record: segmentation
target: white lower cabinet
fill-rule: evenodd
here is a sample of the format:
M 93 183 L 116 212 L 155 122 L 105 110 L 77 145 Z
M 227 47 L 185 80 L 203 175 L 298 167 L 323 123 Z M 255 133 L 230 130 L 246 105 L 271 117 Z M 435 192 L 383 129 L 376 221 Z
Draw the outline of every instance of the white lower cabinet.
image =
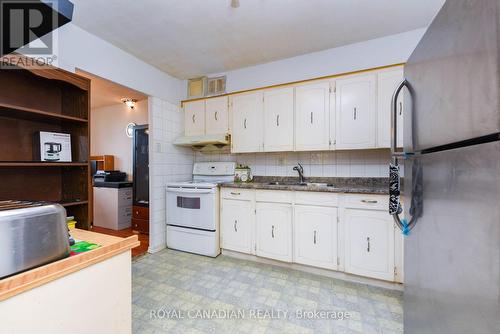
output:
M 392 217 L 385 211 L 381 211 L 361 209 L 351 209 L 349 208 L 344 210 L 345 245 L 345 271 L 349 273 L 386 280 L 393 281 L 395 268 L 394 263 L 395 252 L 394 245 L 394 228 Z
M 279 203 L 266 203 L 258 202 L 256 205 L 256 255 L 264 257 L 288 262 L 292 262 L 292 205 Z
M 388 198 L 384 195 L 375 195 L 339 194 L 298 191 L 243 190 L 226 188 L 221 191 L 222 195 L 221 228 L 221 246 L 225 249 L 286 262 L 290 262 L 332 270 L 344 271 L 348 273 L 389 281 L 403 283 L 403 239 L 386 210 Z
M 223 199 L 222 204 L 221 224 L 222 236 L 221 240 L 222 248 L 245 253 L 251 253 L 253 244 L 253 235 L 252 231 L 254 226 L 253 221 L 253 205 L 251 200 L 241 200 Z
M 294 262 L 307 265 L 337 270 L 337 208 L 298 205 L 294 205 Z

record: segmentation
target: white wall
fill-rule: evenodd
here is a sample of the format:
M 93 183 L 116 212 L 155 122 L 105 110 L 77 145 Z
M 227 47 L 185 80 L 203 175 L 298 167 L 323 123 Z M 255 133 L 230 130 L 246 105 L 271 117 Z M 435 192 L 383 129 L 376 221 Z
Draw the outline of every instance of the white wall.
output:
M 58 66 L 73 72 L 77 68 L 149 95 L 158 97 L 173 103 L 178 103 L 181 97 L 182 81 L 171 76 L 129 54 L 115 46 L 88 32 L 70 23 L 58 29 Z
M 297 81 L 365 69 L 406 62 L 427 29 L 423 28 L 407 32 L 339 47 L 254 66 L 221 73 L 212 74 L 208 76 L 227 75 L 227 92 L 232 92 Z M 184 87 L 183 93 L 184 99 L 188 88 Z M 294 43 L 293 38 L 289 41 Z M 187 82 L 183 83 L 187 87 Z
M 179 106 L 157 98 L 149 98 L 149 112 L 150 134 L 149 148 L 150 156 L 150 229 L 149 252 L 156 252 L 166 247 L 166 219 L 165 196 L 165 187 L 167 182 L 191 180 L 192 172 L 194 153 L 190 148 L 181 147 L 173 145 L 173 141 L 183 133 L 184 129 L 184 115 Z
M 136 108 L 132 110 L 122 103 L 115 105 L 99 108 L 91 110 L 91 155 L 114 155 L 115 169 L 128 173 L 129 180 L 132 180 L 133 166 L 133 154 L 132 139 L 127 136 L 125 131 L 126 127 L 129 123 L 144 124 L 148 124 L 148 99 L 137 102 Z
M 96 36 L 70 23 L 58 29 L 58 66 L 73 72 L 77 68 L 139 91 L 151 96 L 155 96 L 173 103 L 179 103 L 182 84 L 181 80 L 175 78 L 144 62 Z

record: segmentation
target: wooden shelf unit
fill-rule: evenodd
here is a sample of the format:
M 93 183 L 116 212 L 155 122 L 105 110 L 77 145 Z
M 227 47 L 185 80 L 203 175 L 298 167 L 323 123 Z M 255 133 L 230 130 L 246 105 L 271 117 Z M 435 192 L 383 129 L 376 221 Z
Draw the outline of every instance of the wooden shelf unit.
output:
M 91 161 L 95 161 L 97 166 L 97 170 L 103 170 L 107 171 L 114 170 L 114 156 L 112 155 L 103 155 L 99 156 L 91 156 L 90 159 Z
M 89 229 L 91 213 L 90 203 L 91 189 L 89 152 L 90 101 L 90 80 L 60 69 L 48 67 L 43 69 L 0 69 L 0 141 L 2 145 L 0 152 L 0 199 L 43 201 L 59 203 L 65 207 L 69 216 L 75 216 L 78 228 Z M 36 156 L 35 135 L 38 131 L 45 131 L 67 133 L 71 134 L 72 162 L 43 162 Z

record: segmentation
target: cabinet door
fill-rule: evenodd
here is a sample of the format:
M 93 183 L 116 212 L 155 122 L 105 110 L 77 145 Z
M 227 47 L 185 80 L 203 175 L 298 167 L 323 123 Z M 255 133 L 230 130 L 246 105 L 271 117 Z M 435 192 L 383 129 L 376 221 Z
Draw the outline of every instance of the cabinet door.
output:
M 357 149 L 374 148 L 376 143 L 375 132 L 376 134 L 375 83 L 375 74 L 342 79 L 336 81 L 336 149 Z
M 225 97 L 211 98 L 206 100 L 206 134 L 224 134 L 228 133 L 228 129 L 229 125 L 228 120 L 228 96 L 223 96 Z
M 294 210 L 294 262 L 303 264 L 337 270 L 337 208 L 309 206 L 295 205 Z
M 292 209 L 291 204 L 265 203 L 258 202 L 256 205 L 256 247 L 256 255 L 283 261 L 291 262 L 292 258 Z
M 253 229 L 253 220 L 254 214 L 252 208 L 252 202 L 244 200 L 232 200 L 224 199 L 222 203 L 221 226 L 222 238 L 222 248 L 226 249 L 250 254 L 252 251 L 252 243 L 253 237 L 252 233 Z
M 205 100 L 198 100 L 200 101 L 187 102 L 184 104 L 185 122 L 185 135 L 190 136 L 205 135 Z
M 330 82 L 321 82 L 319 83 L 309 84 L 296 87 L 295 92 L 295 151 L 329 150 L 329 126 Z
M 392 116 L 391 107 L 392 97 L 397 86 L 403 79 L 403 69 L 401 68 L 395 70 L 382 72 L 378 74 L 378 109 L 377 132 L 377 147 L 384 148 L 389 148 L 391 143 L 391 114 Z M 399 147 L 403 147 L 403 94 L 400 92 L 397 103 L 398 112 L 397 129 L 397 141 Z
M 344 220 L 345 218 L 345 271 L 354 274 L 392 281 L 394 280 L 394 231 L 392 218 L 384 211 L 380 211 L 356 209 L 345 209 Z
M 284 88 L 269 90 L 264 92 L 264 151 L 268 152 L 279 151 L 293 151 L 294 141 L 294 88 Z
M 263 92 L 254 92 L 245 94 L 232 96 L 232 115 L 233 119 L 232 132 L 232 153 L 259 152 L 263 150 Z

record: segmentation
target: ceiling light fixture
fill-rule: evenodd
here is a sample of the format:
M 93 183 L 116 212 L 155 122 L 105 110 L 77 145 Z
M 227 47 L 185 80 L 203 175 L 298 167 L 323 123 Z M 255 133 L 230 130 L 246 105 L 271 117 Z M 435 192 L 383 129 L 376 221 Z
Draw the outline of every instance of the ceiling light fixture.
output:
M 240 4 L 239 0 L 231 0 L 231 7 L 233 8 L 237 8 L 241 5 Z
M 129 109 L 135 109 L 137 101 L 136 99 L 128 98 L 124 98 L 120 100 L 126 104 Z

